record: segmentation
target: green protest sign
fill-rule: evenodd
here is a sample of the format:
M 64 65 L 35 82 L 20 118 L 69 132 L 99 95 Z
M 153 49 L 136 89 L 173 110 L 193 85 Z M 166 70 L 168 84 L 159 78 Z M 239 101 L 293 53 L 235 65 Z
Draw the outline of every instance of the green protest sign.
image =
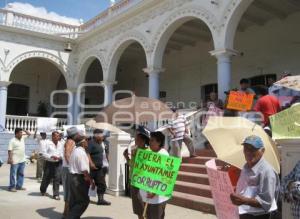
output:
M 131 177 L 131 184 L 136 187 L 146 191 L 152 193 L 163 196 L 170 197 L 172 196 L 173 191 L 176 180 L 181 162 L 180 158 L 173 157 L 164 155 L 147 150 L 142 150 L 138 149 L 133 166 L 133 171 Z
M 279 139 L 296 138 L 300 138 L 300 128 L 299 123 L 300 125 L 300 105 L 297 105 L 278 113 L 274 115 L 269 118 L 271 123 L 272 131 L 272 135 L 274 139 Z

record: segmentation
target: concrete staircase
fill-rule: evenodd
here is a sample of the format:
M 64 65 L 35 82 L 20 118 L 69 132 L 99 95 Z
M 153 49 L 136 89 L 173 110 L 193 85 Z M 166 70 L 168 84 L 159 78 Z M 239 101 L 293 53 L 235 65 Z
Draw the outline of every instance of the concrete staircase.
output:
M 200 211 L 208 213 L 215 214 L 215 210 L 212 197 L 207 174 L 205 166 L 205 162 L 215 157 L 216 157 L 214 151 L 204 149 L 197 152 L 198 157 L 192 158 L 184 158 L 179 172 L 176 184 L 174 190 L 173 197 L 170 203 L 179 206 Z

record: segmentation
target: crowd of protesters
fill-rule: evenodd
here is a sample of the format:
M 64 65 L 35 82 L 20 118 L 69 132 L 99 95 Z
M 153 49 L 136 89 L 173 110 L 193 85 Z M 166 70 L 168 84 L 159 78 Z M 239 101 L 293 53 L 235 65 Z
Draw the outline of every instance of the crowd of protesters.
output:
M 108 133 L 103 130 L 95 129 L 92 138 L 87 138 L 84 133 L 75 127 L 67 129 L 67 139 L 65 140 L 62 133 L 58 131 L 52 132 L 51 139 L 47 139 L 47 134 L 42 132 L 38 136 L 36 132 L 33 137 L 38 141 L 36 175 L 40 183 L 40 192 L 42 196 L 46 195 L 48 186 L 52 181 L 53 189 L 53 199 L 60 200 L 59 189 L 61 183 L 63 186 L 63 193 L 65 205 L 63 214 L 63 218 L 70 219 L 80 218 L 90 204 L 89 189 L 95 190 L 98 196 L 97 205 L 112 205 L 104 197 L 106 190 L 106 176 L 109 170 L 109 161 L 108 156 L 109 150 Z M 263 157 L 265 151 L 264 144 L 261 138 L 253 135 L 246 138 L 242 143 L 244 156 L 246 161 L 237 180 L 235 193 L 230 196 L 232 203 L 239 207 L 241 219 L 268 219 L 277 212 L 279 193 L 281 193 L 283 198 L 292 203 L 292 208 L 294 219 L 300 218 L 300 160 L 292 172 L 283 178 L 281 188 L 279 184 L 279 176 Z M 124 150 L 124 156 L 132 170 L 137 149 L 146 150 L 169 156 L 181 157 L 182 146 L 184 142 L 190 153 L 190 157 L 195 157 L 196 155 L 187 120 L 184 115 L 179 115 L 176 109 L 172 109 L 175 115 L 174 119 L 167 128 L 168 132 L 171 137 L 169 145 L 165 145 L 165 135 L 161 132 L 150 132 L 145 127 L 139 126 L 135 133 L 135 146 L 129 150 Z M 259 86 L 252 90 L 249 79 L 240 79 L 240 88 L 235 91 L 256 95 L 251 110 L 262 114 L 261 124 L 270 136 L 272 128 L 270 122 L 269 117 L 299 101 L 300 93 L 277 87 L 272 79 L 268 80 L 269 87 Z M 31 136 L 29 132 L 16 128 L 14 137 L 10 142 L 8 148 L 8 162 L 11 166 L 10 173 L 9 191 L 14 192 L 23 190 L 25 161 L 25 137 Z M 165 215 L 165 209 L 169 198 L 147 192 L 131 185 L 131 193 L 133 213 L 140 219 L 144 218 L 151 219 L 163 219 Z M 214 112 L 224 111 L 222 115 L 227 116 L 238 116 L 236 111 L 226 109 L 227 99 L 224 103 L 218 98 L 216 93 L 211 92 L 205 106 L 208 110 L 213 108 Z M 208 118 L 204 118 L 206 124 Z
M 51 139 L 47 139 L 47 134 L 42 131 L 38 137 L 36 132 L 33 137 L 38 141 L 37 156 L 36 177 L 40 183 L 40 190 L 41 196 L 45 196 L 49 185 L 52 181 L 53 191 L 53 200 L 60 200 L 59 189 L 61 183 L 63 186 L 63 193 L 65 205 L 63 214 L 63 218 L 74 219 L 80 218 L 87 208 L 90 202 L 89 195 L 89 189 L 97 189 L 98 199 L 97 205 L 108 205 L 112 204 L 104 199 L 104 194 L 106 190 L 106 175 L 108 172 L 108 148 L 105 144 L 108 134 L 99 129 L 94 129 L 94 134 L 92 138 L 87 138 L 84 133 L 75 127 L 67 128 L 67 137 L 66 142 L 63 138 L 63 134 L 59 131 L 53 131 L 51 135 Z M 8 148 L 8 162 L 11 166 L 10 171 L 10 180 L 8 190 L 11 192 L 16 192 L 19 190 L 27 190 L 24 186 L 25 152 L 25 138 L 31 135 L 28 131 L 24 131 L 19 128 L 15 128 L 15 138 L 10 140 Z

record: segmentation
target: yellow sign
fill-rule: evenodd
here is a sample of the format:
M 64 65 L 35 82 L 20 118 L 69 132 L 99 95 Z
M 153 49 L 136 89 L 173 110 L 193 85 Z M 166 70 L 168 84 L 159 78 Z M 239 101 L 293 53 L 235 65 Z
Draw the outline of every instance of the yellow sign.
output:
M 296 105 L 274 115 L 270 117 L 269 116 L 270 120 L 272 129 L 272 137 L 275 139 L 299 138 L 300 138 L 300 128 L 298 125 L 300 122 L 300 105 Z

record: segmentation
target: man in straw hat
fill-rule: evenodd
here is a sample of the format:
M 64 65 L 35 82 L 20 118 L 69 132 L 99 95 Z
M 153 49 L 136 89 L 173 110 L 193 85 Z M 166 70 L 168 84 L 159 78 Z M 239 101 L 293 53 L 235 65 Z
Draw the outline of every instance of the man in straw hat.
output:
M 257 136 L 253 135 L 246 138 L 242 144 L 244 148 L 244 154 L 246 161 L 246 163 L 243 168 L 237 184 L 236 194 L 231 194 L 231 199 L 233 204 L 239 206 L 239 213 L 241 219 L 269 219 L 271 213 L 277 210 L 276 198 L 279 184 L 279 178 L 278 176 L 272 167 L 263 157 L 265 150 L 263 142 L 261 138 Z

